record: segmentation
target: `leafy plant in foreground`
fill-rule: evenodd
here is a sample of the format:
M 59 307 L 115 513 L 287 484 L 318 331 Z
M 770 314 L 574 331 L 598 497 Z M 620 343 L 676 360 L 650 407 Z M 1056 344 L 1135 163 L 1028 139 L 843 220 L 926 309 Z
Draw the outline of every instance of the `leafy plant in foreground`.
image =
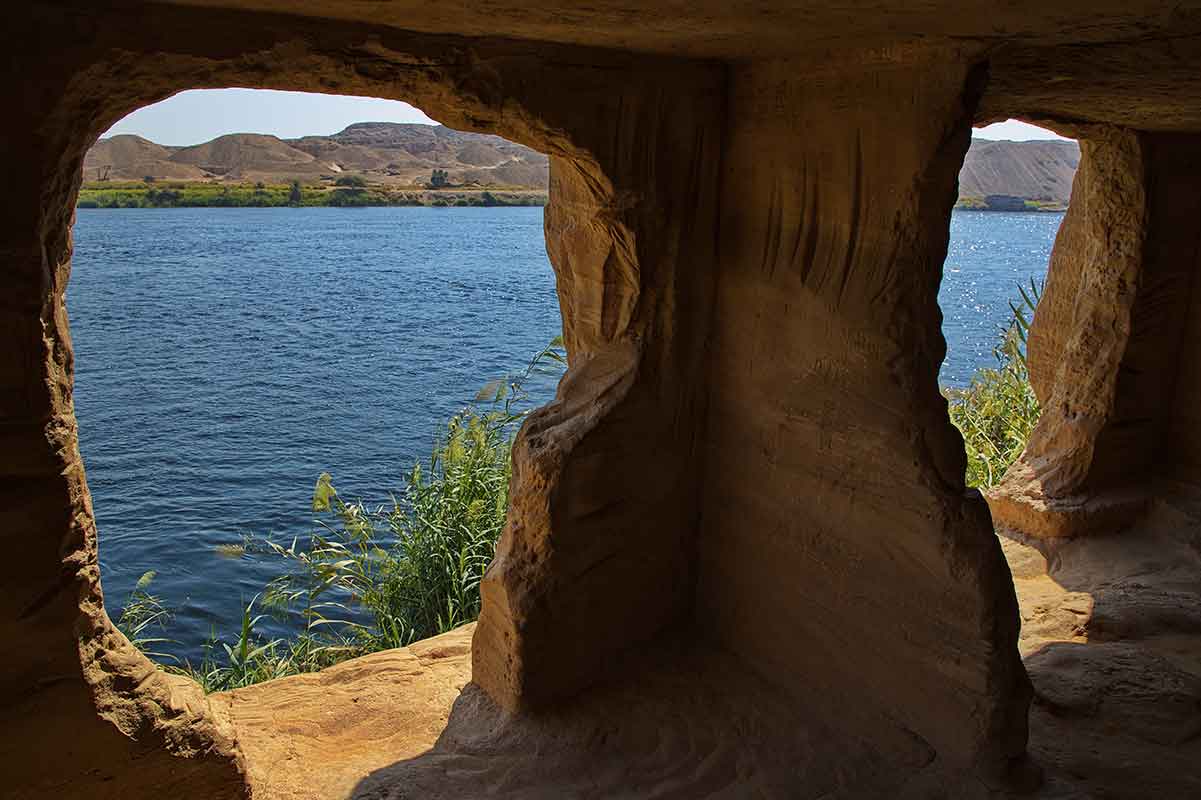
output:
M 567 363 L 560 338 L 535 356 L 523 372 L 489 383 L 476 395 L 475 404 L 452 416 L 426 464 L 417 464 L 408 472 L 404 493 L 388 507 L 370 509 L 359 502 L 347 502 L 339 495 L 328 473 L 318 479 L 313 498 L 313 511 L 328 515 L 303 546 L 296 539 L 287 547 L 267 542 L 267 549 L 294 567 L 270 583 L 264 603 L 299 619 L 304 654 L 315 653 L 314 666 L 366 652 L 406 645 L 476 619 L 480 610 L 479 585 L 493 554 L 507 514 L 511 446 L 517 423 L 526 415 L 527 382 L 534 373 L 557 370 Z
M 115 626 L 139 649 L 148 656 L 159 661 L 164 670 L 193 678 L 208 692 L 230 689 L 301 671 L 290 658 L 279 654 L 281 643 L 277 640 L 266 643 L 257 642 L 254 629 L 263 616 L 254 617 L 255 598 L 244 610 L 239 637 L 232 646 L 210 638 L 204 649 L 205 655 L 198 667 L 186 661 L 181 662 L 173 655 L 155 650 L 157 646 L 177 642 L 165 637 L 147 635 L 152 628 L 165 629 L 173 616 L 157 596 L 148 592 L 157 572 L 148 570 L 140 577 L 128 598 Z M 219 644 L 223 650 L 226 658 L 219 659 L 213 655 Z
M 279 638 L 264 642 L 256 635 L 256 626 L 267 615 L 255 614 L 256 595 L 243 610 L 239 634 L 233 645 L 218 641 L 214 634 L 205 644 L 203 658 L 198 666 L 185 661 L 182 666 L 167 666 L 167 671 L 192 678 L 207 692 L 222 691 L 239 688 L 272 679 L 307 671 L 291 650 Z
M 161 630 L 165 629 L 172 616 L 170 612 L 161 602 L 159 597 L 149 593 L 148 589 L 157 575 L 156 571 L 150 570 L 142 574 L 130 594 L 116 623 L 117 629 L 121 631 L 132 644 L 152 658 L 174 660 L 170 654 L 155 652 L 153 648 L 172 641 L 164 637 L 150 636 L 149 632 L 156 627 Z
M 1041 295 L 1041 288 L 1032 278 L 1028 287 L 1019 286 L 1020 302 L 1010 302 L 1011 320 L 994 352 L 997 363 L 995 368 L 978 370 L 965 389 L 947 389 L 950 419 L 963 436 L 967 459 L 967 484 L 984 490 L 995 486 L 1008 468 L 1024 449 L 1041 411 L 1029 379 L 1026 347 L 1030 321 Z

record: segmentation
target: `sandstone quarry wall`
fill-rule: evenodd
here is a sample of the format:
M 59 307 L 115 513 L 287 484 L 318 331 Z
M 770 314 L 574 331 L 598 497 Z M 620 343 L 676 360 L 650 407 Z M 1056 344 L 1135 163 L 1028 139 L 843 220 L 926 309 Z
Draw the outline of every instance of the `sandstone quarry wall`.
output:
M 724 74 L 710 65 L 685 68 L 664 63 L 634 62 L 606 74 L 564 75 L 559 103 L 580 103 L 558 116 L 595 161 L 553 157 L 546 225 L 548 252 L 555 267 L 571 366 L 553 402 L 531 415 L 516 443 L 509 518 L 482 589 L 484 604 L 474 647 L 474 679 L 506 707 L 538 707 L 569 695 L 611 673 L 617 655 L 687 617 L 692 605 L 694 534 L 700 476 L 694 446 L 703 405 L 704 342 L 711 312 L 715 274 L 717 183 L 724 101 Z
M 1197 387 L 1178 381 L 1182 371 L 1195 361 L 1184 338 L 1187 316 L 1193 306 L 1193 283 L 1199 264 L 1201 205 L 1201 166 L 1196 155 L 1201 138 L 1183 134 L 1145 133 L 1139 136 L 1144 162 L 1145 212 L 1140 271 L 1124 358 L 1119 369 L 1112 416 L 1097 438 L 1093 468 L 1087 484 L 1099 488 L 1137 484 L 1156 474 L 1172 475 L 1180 459 L 1196 461 L 1195 434 L 1179 441 L 1168 436 L 1171 426 L 1195 431 Z M 1186 412 L 1188 421 L 1181 425 L 1174 419 L 1173 406 Z
M 948 239 L 948 222 L 981 77 L 965 60 L 930 61 L 917 52 L 869 53 L 862 61 L 814 67 L 781 62 L 749 64 L 732 70 L 721 216 L 721 274 L 713 330 L 703 519 L 699 544 L 698 624 L 780 684 L 838 714 L 844 723 L 913 759 L 960 765 L 975 762 L 994 778 L 1023 752 L 1029 689 L 1016 652 L 1017 616 L 1012 584 L 980 495 L 965 490 L 963 444 L 949 422 L 936 378 L 945 349 L 936 297 Z

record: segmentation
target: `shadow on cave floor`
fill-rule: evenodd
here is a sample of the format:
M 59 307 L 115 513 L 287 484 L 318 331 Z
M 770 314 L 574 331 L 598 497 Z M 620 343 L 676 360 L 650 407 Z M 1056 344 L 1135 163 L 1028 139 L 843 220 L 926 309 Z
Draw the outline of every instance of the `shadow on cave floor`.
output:
M 1035 691 L 1030 720 L 1030 753 L 1047 773 L 1041 797 L 1081 799 L 1201 798 L 1201 508 L 1191 508 L 1178 501 L 1158 501 L 1144 519 L 1130 529 L 1111 534 L 1060 542 L 1027 540 L 1002 532 L 1001 543 L 1013 573 L 1022 616 L 1020 648 Z
M 557 709 L 536 715 L 505 715 L 475 685 L 469 685 L 455 702 L 444 732 L 425 754 L 375 771 L 360 782 L 351 796 L 357 800 L 423 800 L 450 798 L 607 798 L 690 800 L 697 798 L 816 798 L 893 796 L 896 785 L 920 774 L 931 753 L 912 737 L 901 737 L 885 757 L 866 743 L 837 736 L 736 660 L 711 647 L 697 644 L 698 636 L 676 635 L 645 649 L 616 671 L 625 679 L 597 687 Z
M 472 625 L 457 630 L 403 649 L 366 656 L 313 674 L 294 676 L 211 697 L 218 717 L 230 724 L 242 752 L 247 779 L 256 800 L 471 800 L 478 798 L 545 800 L 565 798 L 663 800 L 770 798 L 820 800 L 885 798 L 967 800 L 985 795 L 946 790 L 947 780 L 927 744 L 878 715 L 871 742 L 835 733 L 783 692 L 762 680 L 744 663 L 707 644 L 700 635 L 666 635 L 614 667 L 614 680 L 540 715 L 508 715 L 469 681 Z

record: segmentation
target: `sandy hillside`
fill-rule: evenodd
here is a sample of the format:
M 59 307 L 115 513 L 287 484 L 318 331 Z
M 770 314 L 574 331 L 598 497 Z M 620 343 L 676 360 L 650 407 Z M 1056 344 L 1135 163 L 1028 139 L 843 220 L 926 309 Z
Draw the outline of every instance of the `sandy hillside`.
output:
M 121 135 L 100 140 L 88 153 L 84 165 L 84 180 L 140 180 L 147 176 L 157 179 L 285 182 L 331 180 L 346 174 L 360 174 L 370 182 L 407 185 L 428 182 L 434 169 L 446 170 L 452 183 L 465 185 L 473 182 L 540 189 L 547 187 L 549 158 L 531 149 L 494 136 L 456 131 L 441 126 L 388 123 L 359 123 L 331 136 L 310 136 L 287 140 L 260 134 L 232 134 L 190 147 L 163 146 L 137 136 Z

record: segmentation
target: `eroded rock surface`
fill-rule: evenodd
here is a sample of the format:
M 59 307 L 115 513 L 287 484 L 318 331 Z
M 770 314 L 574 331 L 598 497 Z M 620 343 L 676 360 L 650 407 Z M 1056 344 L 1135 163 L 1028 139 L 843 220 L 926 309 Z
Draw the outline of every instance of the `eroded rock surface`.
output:
M 1031 752 L 1046 780 L 1035 792 L 991 793 L 974 781 L 950 782 L 933 761 L 935 753 L 917 739 L 891 756 L 822 722 L 820 709 L 806 708 L 729 653 L 699 644 L 704 638 L 685 630 L 623 659 L 597 688 L 547 714 L 510 716 L 470 683 L 470 625 L 402 650 L 378 654 L 326 670 L 214 696 L 212 702 L 240 744 L 254 797 L 284 800 L 336 797 L 377 800 L 504 797 L 659 798 L 917 798 L 1026 797 L 1066 800 L 1192 796 L 1201 779 L 1201 626 L 1198 622 L 1201 525 L 1177 509 L 1160 505 L 1133 549 L 1122 534 L 1063 545 L 1001 537 L 1020 601 L 1023 626 L 1020 647 L 1036 691 L 1031 720 Z
M 1030 376 L 1043 411 L 1024 453 L 990 497 L 993 514 L 1000 524 L 1043 537 L 1063 537 L 1121 529 L 1146 511 L 1151 496 L 1150 483 L 1156 476 L 1170 478 L 1182 470 L 1195 474 L 1197 386 L 1184 334 L 1195 324 L 1193 290 L 1200 241 L 1195 223 L 1201 210 L 1196 189 L 1201 183 L 1196 137 L 1081 127 L 1082 159 L 1070 206 L 1056 240 L 1045 289 L 1028 336 Z
M 911 736 L 906 746 L 886 755 L 873 744 L 838 731 L 733 655 L 703 644 L 695 632 L 679 631 L 622 659 L 603 681 L 585 694 L 544 713 L 511 715 L 471 683 L 468 651 L 473 625 L 407 648 L 371 656 L 312 675 L 284 679 L 216 696 L 213 702 L 238 735 L 253 797 L 271 800 L 305 800 L 338 796 L 363 800 L 471 800 L 475 798 L 781 798 L 922 798 L 945 791 L 958 798 L 983 798 L 989 795 L 974 779 L 951 784 L 928 745 Z
M 948 422 L 935 377 L 944 351 L 935 294 L 947 244 L 945 220 L 956 197 L 955 178 L 968 143 L 968 125 L 982 76 L 967 61 L 949 65 L 916 53 L 888 54 L 865 63 L 830 64 L 817 80 L 788 62 L 751 64 L 733 72 L 720 279 L 712 347 L 711 395 L 704 441 L 707 473 L 699 547 L 698 620 L 718 641 L 812 702 L 825 703 L 884 750 L 897 745 L 887 719 L 905 719 L 905 726 L 948 763 L 974 764 L 998 783 L 1022 756 L 1028 684 L 1016 653 L 1016 602 L 983 502 L 965 492 L 962 443 Z M 913 627 L 906 620 L 938 615 L 932 626 Z M 906 93 L 906 103 L 881 111 L 897 93 Z M 933 611 L 951 605 L 955 616 Z
M 367 656 L 309 675 L 295 676 L 212 696 L 217 718 L 235 731 L 255 800 L 301 800 L 350 797 L 358 783 L 370 774 L 395 763 L 420 756 L 438 740 L 446 726 L 453 703 L 471 679 L 470 650 L 474 624 L 412 646 Z

